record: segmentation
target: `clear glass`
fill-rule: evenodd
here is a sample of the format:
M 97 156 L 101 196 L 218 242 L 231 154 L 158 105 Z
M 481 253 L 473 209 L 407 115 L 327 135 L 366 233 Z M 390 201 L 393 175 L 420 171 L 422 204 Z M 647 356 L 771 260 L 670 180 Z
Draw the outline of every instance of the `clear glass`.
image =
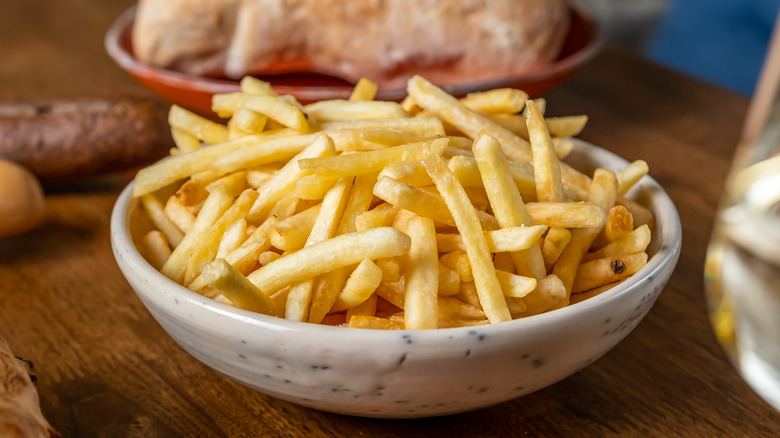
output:
M 716 216 L 705 268 L 705 284 L 712 326 L 718 339 L 744 378 L 763 399 L 780 411 L 780 91 L 780 37 L 776 26 L 759 83 L 752 101 L 727 181 L 720 207 Z

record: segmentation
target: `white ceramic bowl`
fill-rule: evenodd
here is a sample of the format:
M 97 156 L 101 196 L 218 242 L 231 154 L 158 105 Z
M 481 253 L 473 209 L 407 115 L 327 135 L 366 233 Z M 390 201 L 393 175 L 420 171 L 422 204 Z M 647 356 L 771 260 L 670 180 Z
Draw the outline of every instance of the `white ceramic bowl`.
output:
M 451 414 L 496 404 L 536 391 L 568 377 L 600 358 L 620 341 L 639 323 L 658 297 L 677 263 L 681 242 L 681 229 L 678 214 L 670 198 L 652 178 L 646 177 L 628 194 L 653 210 L 657 221 L 648 264 L 639 272 L 620 285 L 594 298 L 545 314 L 487 326 L 419 331 L 388 331 L 342 328 L 289 321 L 238 309 L 207 299 L 168 280 L 144 260 L 134 246 L 144 222 L 130 184 L 117 200 L 111 220 L 111 240 L 118 265 L 146 307 L 166 331 L 191 355 L 232 379 L 274 397 L 321 410 L 368 417 L 408 418 Z M 590 171 L 597 166 L 619 171 L 627 162 L 604 150 L 578 140 L 574 152 L 566 161 L 582 170 Z

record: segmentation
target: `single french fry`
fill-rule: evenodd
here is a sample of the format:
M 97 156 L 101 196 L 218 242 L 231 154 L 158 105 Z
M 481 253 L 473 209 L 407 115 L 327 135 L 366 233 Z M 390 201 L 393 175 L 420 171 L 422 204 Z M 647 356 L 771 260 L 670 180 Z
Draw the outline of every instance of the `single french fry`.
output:
M 445 135 L 445 130 L 441 121 L 434 117 L 417 117 L 413 118 L 364 119 L 323 123 L 320 124 L 320 129 L 330 135 L 332 131 L 349 130 L 359 133 L 374 130 L 394 130 L 421 137 L 440 137 Z
M 464 246 L 464 250 L 458 250 L 442 254 L 439 258 L 440 263 L 447 268 L 457 272 L 463 282 L 473 282 L 474 280 L 470 262 Z
M 151 194 L 148 194 L 141 197 L 141 202 L 149 218 L 157 229 L 161 231 L 165 235 L 166 239 L 173 248 L 177 247 L 184 238 L 184 234 L 180 229 L 165 213 L 165 208 L 158 198 Z
M 388 203 L 383 203 L 374 208 L 358 215 L 355 219 L 355 225 L 356 231 L 363 231 L 371 228 L 375 228 L 385 226 L 391 226 L 399 208 L 392 204 Z
M 436 245 L 435 228 L 432 220 L 421 216 L 417 216 L 408 222 L 406 233 L 411 239 L 411 246 L 409 251 L 405 256 L 405 305 L 404 312 L 406 329 L 433 329 L 438 327 L 438 306 L 437 301 L 439 285 L 438 256 Z
M 609 210 L 603 232 L 605 239 L 605 244 L 617 241 L 631 232 L 634 228 L 633 217 L 629 211 L 623 206 L 618 205 L 613 207 Z
M 572 289 L 572 293 L 582 292 L 607 284 L 612 283 L 621 279 L 632 275 L 639 271 L 647 262 L 647 253 L 640 253 L 597 259 L 582 263 L 578 268 Z
M 431 140 L 435 139 L 437 137 L 419 137 L 421 136 L 394 129 L 374 129 L 376 130 L 360 131 L 355 131 L 362 140 L 375 145 L 385 147 L 397 146 L 405 144 Z
M 470 319 L 483 320 L 486 316 L 484 311 L 478 307 L 465 303 L 457 298 L 444 296 L 446 297 L 438 297 L 437 302 L 437 306 L 440 310 L 439 312 L 440 318 L 443 318 L 447 320 Z
M 491 252 L 507 252 L 514 253 L 532 248 L 538 248 L 539 239 L 549 227 L 543 225 L 533 225 L 529 226 L 523 226 L 504 228 L 497 230 L 485 231 L 484 233 Z
M 457 271 L 450 269 L 439 262 L 438 267 L 439 276 L 438 283 L 439 284 L 438 291 L 439 296 L 451 296 L 459 293 L 461 285 L 461 278 Z
M 617 177 L 619 183 L 618 190 L 618 194 L 624 195 L 644 176 L 649 172 L 648 164 L 643 160 L 635 160 L 618 173 Z
M 247 232 L 247 224 L 245 218 L 240 218 L 226 228 L 224 233 L 221 237 L 215 258 L 225 258 L 225 256 L 239 247 L 246 240 Z
M 195 182 L 190 179 L 184 182 L 175 193 L 176 197 L 181 204 L 186 207 L 191 207 L 199 205 L 205 200 L 209 193 L 206 189 L 204 185 Z
M 383 281 L 394 283 L 400 281 L 402 274 L 401 267 L 399 262 L 397 258 L 384 258 L 376 260 L 376 264 L 382 269 L 383 273 Z
M 318 122 L 329 122 L 362 119 L 377 119 L 400 118 L 408 117 L 408 114 L 398 103 L 390 101 L 352 101 L 336 99 L 315 102 L 307 105 L 304 108 L 305 113 L 312 117 Z
M 545 122 L 550 135 L 554 137 L 573 137 L 579 135 L 582 131 L 587 123 L 588 119 L 588 115 L 575 115 L 577 116 L 555 117 L 546 117 Z
M 397 256 L 407 252 L 411 244 L 409 237 L 402 233 L 390 227 L 383 227 L 360 232 L 346 234 L 313 244 L 279 259 L 255 271 L 248 276 L 249 280 L 264 292 L 272 292 L 292 283 L 359 262 L 366 258 L 372 259 Z
M 461 184 L 465 187 L 484 187 L 484 183 L 481 176 L 476 159 L 463 156 L 456 156 L 449 160 L 448 166 Z M 524 199 L 536 200 L 536 189 L 533 174 L 533 166 L 529 163 L 516 161 L 507 163 L 513 180 Z
M 283 197 L 294 190 L 297 179 L 307 174 L 306 171 L 300 169 L 298 161 L 308 158 L 332 155 L 335 154 L 333 143 L 325 134 L 317 138 L 314 142 L 292 158 L 265 184 L 258 191 L 259 195 L 257 200 L 250 210 L 247 219 L 249 223 L 256 223 L 265 219 L 273 206 L 278 201 Z
M 300 199 L 311 200 L 315 200 L 322 199 L 328 192 L 333 185 L 338 180 L 335 178 L 326 178 L 316 174 L 310 174 L 299 177 L 295 184 L 294 192 Z
M 384 301 L 399 309 L 403 309 L 404 307 L 405 293 L 401 284 L 396 282 L 390 282 L 382 281 L 375 291 L 376 294 L 383 299 L 378 302 L 377 314 L 380 313 L 379 305 Z
M 571 241 L 571 233 L 567 228 L 553 227 L 548 230 L 543 242 L 542 248 L 542 252 L 545 263 L 546 270 L 548 270 L 557 260 L 564 248 Z
M 467 247 L 467 252 L 480 301 L 487 317 L 493 323 L 510 320 L 511 316 L 509 312 L 499 284 L 485 238 L 478 217 L 465 192 L 445 163 L 437 156 L 430 156 L 424 160 L 425 167 L 435 184 L 451 213 Z
M 378 297 L 376 294 L 371 294 L 366 300 L 359 304 L 346 310 L 345 318 L 347 325 L 353 316 L 359 315 L 366 316 L 375 316 L 376 312 Z
M 550 136 L 543 118 L 536 107 L 533 101 L 529 101 L 527 105 L 528 116 L 527 121 L 530 142 L 533 154 L 534 176 L 536 184 L 537 200 L 543 202 L 559 202 L 564 201 L 563 187 L 560 168 L 556 154 Z
M 412 97 L 407 95 L 400 103 L 402 107 L 408 113 L 413 116 L 422 110 L 419 106 L 417 106 Z
M 606 223 L 607 213 L 598 206 L 592 202 L 587 201 L 583 202 L 532 202 L 526 204 L 526 208 L 530 216 L 533 223 L 538 224 L 546 225 L 550 227 L 567 228 L 575 228 L 602 227 Z
M 399 208 L 404 209 L 449 225 L 455 225 L 453 218 L 441 197 L 433 193 L 417 188 L 405 183 L 400 182 L 388 177 L 382 177 L 373 188 L 374 195 Z
M 218 175 L 223 175 L 240 170 L 290 159 L 318 140 L 322 141 L 322 133 L 299 135 L 274 139 L 228 153 L 215 160 L 209 167 Z
M 180 230 L 184 233 L 188 232 L 194 223 L 195 219 L 195 215 L 185 206 L 181 202 L 177 196 L 171 196 L 167 201 L 164 208 L 164 213 L 176 226 Z
M 649 225 L 652 229 L 654 222 L 654 215 L 650 209 L 634 201 L 624 197 L 620 196 L 616 199 L 616 204 L 624 206 L 631 214 L 633 218 L 634 226 L 637 227 L 643 225 Z
M 574 143 L 571 138 L 565 137 L 552 137 L 551 139 L 555 154 L 559 161 L 568 156 L 572 152 L 574 148 Z M 565 185 L 564 187 L 564 195 L 565 193 Z
M 267 117 L 259 113 L 247 108 L 241 108 L 233 114 L 230 120 L 231 123 L 234 123 L 235 127 L 244 132 L 249 133 L 261 133 L 263 130 L 267 122 Z
M 304 113 L 296 106 L 278 97 L 263 95 L 258 95 L 243 93 L 232 93 L 228 94 L 217 94 L 212 97 L 212 110 L 221 116 L 225 117 L 231 115 L 243 107 L 261 114 L 299 132 L 307 132 L 309 127 Z
M 400 330 L 404 329 L 404 325 L 402 321 L 392 321 L 388 319 L 375 316 L 359 315 L 353 315 L 348 322 L 348 328 L 369 329 L 396 330 Z
M 583 258 L 583 262 L 585 262 L 600 258 L 611 257 L 636 253 L 645 252 L 651 240 L 651 233 L 648 225 L 642 225 L 620 239 L 610 243 L 597 251 L 588 254 Z
M 251 76 L 244 76 L 240 82 L 240 88 L 242 92 L 251 94 L 271 96 L 277 96 L 277 94 L 269 83 L 253 77 Z
M 389 146 L 381 143 L 374 142 L 364 137 L 364 132 L 356 129 L 334 129 L 332 130 L 324 131 L 334 142 L 335 147 L 337 151 L 344 153 L 362 151 L 368 151 L 382 149 Z M 415 137 L 415 141 L 419 141 L 419 137 L 408 134 L 402 133 L 405 136 Z M 397 145 L 404 144 L 409 142 L 394 144 Z
M 334 303 L 331 309 L 332 312 L 340 312 L 356 306 L 366 300 L 376 290 L 382 279 L 382 270 L 375 263 L 368 259 L 364 259 L 351 274 L 347 280 L 343 289 Z
M 536 289 L 537 281 L 535 278 L 518 275 L 500 270 L 496 270 L 496 274 L 503 293 L 507 297 L 522 298 L 524 297 Z
M 220 177 L 205 186 L 207 192 L 210 192 L 216 189 L 224 190 L 232 196 L 236 197 L 237 196 L 248 188 L 248 184 L 246 180 L 246 172 L 240 171 Z M 197 176 L 198 175 L 193 175 L 193 181 Z
M 143 256 L 154 268 L 159 270 L 169 258 L 172 251 L 164 234 L 157 230 L 153 230 L 145 234 L 139 247 L 139 251 Z
M 303 159 L 299 162 L 301 170 L 311 170 L 322 176 L 331 178 L 360 175 L 365 173 L 378 172 L 392 162 L 419 160 L 431 154 L 439 155 L 447 145 L 447 139 L 438 139 L 432 141 L 422 142 L 372 151 L 358 152 L 352 154 Z
M 490 252 L 515 252 L 525 250 L 533 246 L 549 227 L 542 225 L 533 225 L 528 227 L 522 226 L 485 231 L 484 233 Z M 445 253 L 455 251 L 465 251 L 466 247 L 460 234 L 454 234 L 438 233 L 436 237 L 440 252 Z
M 217 259 L 203 267 L 203 281 L 215 289 L 220 293 L 225 296 L 238 307 L 264 314 L 276 316 L 278 313 L 274 302 L 270 297 L 258 289 L 244 276 L 223 259 Z
M 304 246 L 319 214 L 320 210 L 321 204 L 317 204 L 303 211 L 293 215 L 280 222 L 269 230 L 269 238 L 273 246 L 283 251 L 291 252 L 296 251 Z
M 584 292 L 575 293 L 571 295 L 570 300 L 570 304 L 575 304 L 586 300 L 592 298 L 613 288 L 627 280 L 627 277 L 618 281 L 600 286 L 589 290 Z
M 532 161 L 532 155 L 530 145 L 524 140 L 490 119 L 485 115 L 470 109 L 456 98 L 419 76 L 414 76 L 409 81 L 407 87 L 408 92 L 419 106 L 435 114 L 444 121 L 454 126 L 472 138 L 476 138 L 482 130 L 489 135 L 499 141 L 504 152 L 508 159 L 513 160 Z
M 527 94 L 521 90 L 509 88 L 500 88 L 485 91 L 470 93 L 459 101 L 474 111 L 480 111 L 486 113 L 506 113 L 511 114 L 520 112 L 524 107 L 528 98 Z
M 168 117 L 168 121 L 171 126 L 182 130 L 189 133 L 199 139 L 208 143 L 215 144 L 224 142 L 228 140 L 228 132 L 226 127 L 196 114 L 177 105 L 172 105 L 169 111 Z
M 547 102 L 545 98 L 537 98 L 532 100 L 536 104 L 540 114 L 545 115 L 547 104 Z M 527 107 L 523 109 L 522 113 L 521 113 L 523 117 L 527 117 L 528 114 Z
M 193 134 L 180 128 L 172 127 L 171 130 L 172 137 L 179 152 L 184 153 L 192 152 L 201 148 L 201 141 Z
M 400 182 L 406 183 L 414 187 L 431 186 L 433 183 L 422 165 L 421 161 L 405 161 L 387 164 L 379 173 L 378 180 L 385 176 Z
M 152 192 L 176 181 L 208 168 L 214 160 L 230 152 L 255 144 L 265 141 L 262 135 L 252 135 L 202 148 L 198 150 L 160 161 L 140 170 L 135 177 L 134 196 L 141 196 Z
M 257 166 L 247 169 L 246 174 L 246 180 L 248 185 L 253 188 L 257 189 L 270 179 L 280 168 L 280 167 L 274 164 L 268 164 L 270 165 Z
M 374 100 L 378 88 L 377 84 L 365 78 L 361 78 L 357 83 L 354 88 L 349 98 L 349 101 L 370 101 Z
M 526 308 L 517 315 L 523 317 L 530 316 L 544 312 L 558 305 L 567 299 L 567 292 L 564 283 L 555 275 L 550 275 L 538 281 L 537 286 L 532 292 L 522 298 Z
M 461 289 L 455 297 L 460 300 L 475 307 L 480 309 L 482 308 L 479 297 L 474 281 L 461 281 Z

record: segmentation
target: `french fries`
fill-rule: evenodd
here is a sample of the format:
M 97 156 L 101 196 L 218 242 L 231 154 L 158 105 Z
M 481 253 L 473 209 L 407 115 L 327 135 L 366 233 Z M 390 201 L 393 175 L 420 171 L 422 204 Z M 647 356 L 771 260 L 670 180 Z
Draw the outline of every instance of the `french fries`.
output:
M 249 77 L 242 79 L 240 93 L 214 95 L 211 109 L 229 121 L 223 126 L 174 105 L 168 117 L 176 144 L 172 156 L 137 172 L 134 190 L 153 228 L 138 239 L 140 253 L 157 269 L 172 280 L 200 294 L 240 308 L 295 321 L 377 329 L 432 329 L 497 323 L 550 311 L 601 293 L 639 271 L 647 262 L 653 222 L 651 211 L 624 196 L 649 170 L 641 159 L 614 173 L 598 168 L 591 178 L 564 162 L 588 116 L 544 117 L 546 102 L 514 89 L 487 90 L 458 99 L 417 75 L 408 82 L 409 96 L 401 103 L 374 101 L 377 85 L 362 79 L 348 100 L 331 100 L 302 105 L 291 96 L 279 96 L 268 83 Z

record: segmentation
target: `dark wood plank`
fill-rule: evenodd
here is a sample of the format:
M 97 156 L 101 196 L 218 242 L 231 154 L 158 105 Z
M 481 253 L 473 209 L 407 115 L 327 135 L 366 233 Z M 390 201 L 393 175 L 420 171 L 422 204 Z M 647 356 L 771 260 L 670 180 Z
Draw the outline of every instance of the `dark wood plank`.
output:
M 475 412 L 439 418 L 399 421 L 356 418 L 310 410 L 266 396 L 230 381 L 189 356 L 170 339 L 148 313 L 123 278 L 112 257 L 107 222 L 119 190 L 132 176 L 131 172 L 102 179 L 47 187 L 47 215 L 43 226 L 26 235 L 0 240 L 0 336 L 6 337 L 15 353 L 35 362 L 44 414 L 64 436 L 154 437 L 331 436 L 418 437 L 429 436 L 652 436 L 780 436 L 779 416 L 747 387 L 716 344 L 706 318 L 702 282 L 703 260 L 714 210 L 747 104 L 743 98 L 671 72 L 616 49 L 608 48 L 597 60 L 546 96 L 550 114 L 588 114 L 591 120 L 581 137 L 630 159 L 643 158 L 676 203 L 683 223 L 683 251 L 677 270 L 646 319 L 610 353 L 573 377 L 520 399 Z M 36 0 L 5 4 L 0 19 L 0 43 L 5 61 L 0 68 L 0 99 L 7 101 L 91 95 L 112 91 L 145 92 L 109 60 L 102 47 L 102 36 L 112 20 L 134 2 L 89 0 L 56 2 Z

